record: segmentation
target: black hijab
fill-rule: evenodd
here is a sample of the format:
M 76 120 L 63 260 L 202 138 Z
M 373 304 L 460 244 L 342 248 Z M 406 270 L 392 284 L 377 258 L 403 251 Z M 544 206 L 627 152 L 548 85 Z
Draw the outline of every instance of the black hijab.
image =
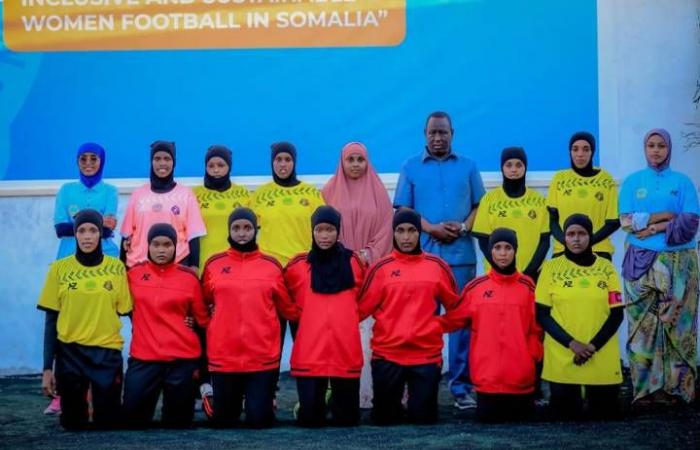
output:
M 103 232 L 103 219 L 101 214 L 97 211 L 93 209 L 83 209 L 74 216 L 74 231 L 76 238 L 76 248 L 75 257 L 81 265 L 90 267 L 100 265 L 104 258 L 101 243 Z M 80 225 L 85 223 L 89 223 L 93 224 L 98 228 L 100 236 L 97 247 L 92 252 L 88 253 L 83 252 L 77 242 L 77 231 Z
M 517 235 L 513 230 L 506 228 L 497 228 L 490 235 L 488 244 L 489 258 L 493 271 L 494 270 L 498 273 L 505 275 L 512 275 L 516 270 L 516 259 L 518 243 L 517 242 Z M 510 244 L 516 252 L 510 265 L 502 269 L 492 261 L 492 250 L 497 242 L 506 242 Z
M 313 238 L 312 249 L 308 254 L 307 259 L 311 266 L 311 287 L 313 292 L 328 294 L 337 293 L 354 287 L 355 282 L 351 264 L 352 252 L 344 247 L 340 242 L 336 241 L 332 247 L 324 250 L 319 247 Z M 321 206 L 312 214 L 312 231 L 319 224 L 329 224 L 335 227 L 339 236 L 340 231 L 341 217 L 340 213 L 331 206 Z
M 205 157 L 205 165 L 204 186 L 209 189 L 221 192 L 225 191 L 231 187 L 231 182 L 230 177 L 232 162 L 232 153 L 226 146 L 218 145 L 213 145 L 208 148 Z M 207 173 L 206 166 L 212 157 L 221 157 L 228 165 L 229 169 L 227 173 L 220 177 L 212 177 Z
M 174 179 L 174 175 L 176 156 L 175 142 L 159 140 L 151 144 L 150 154 L 151 160 L 150 178 L 151 190 L 156 193 L 166 193 L 174 189 L 176 185 Z M 157 176 L 153 168 L 153 159 L 155 154 L 160 151 L 167 152 L 173 158 L 173 166 L 172 170 L 168 176 L 162 178 Z
M 502 186 L 508 197 L 513 198 L 518 198 L 523 196 L 526 192 L 527 155 L 522 147 L 508 147 L 503 150 L 501 156 L 501 170 L 503 178 Z M 520 179 L 509 179 L 505 176 L 504 169 L 504 163 L 510 159 L 518 159 L 525 165 L 525 173 Z
M 400 224 L 407 223 L 412 224 L 418 230 L 419 238 L 416 246 L 412 251 L 407 253 L 402 251 L 398 245 L 395 238 L 393 238 L 393 245 L 395 249 L 401 253 L 407 254 L 418 255 L 422 252 L 420 240 L 420 234 L 422 230 L 421 217 L 417 212 L 411 209 L 404 208 L 399 210 L 394 214 L 392 222 L 392 229 L 394 232 Z
M 594 136 L 590 133 L 583 131 L 573 133 L 569 141 L 569 151 L 571 168 L 579 175 L 585 177 L 591 177 L 596 175 L 601 171 L 598 169 L 594 169 L 593 164 L 593 160 L 596 149 L 596 141 Z M 572 157 L 571 156 L 571 150 L 574 143 L 579 140 L 584 140 L 590 145 L 591 151 L 591 156 L 587 166 L 583 168 L 579 168 L 575 165 Z
M 228 242 L 233 249 L 243 253 L 256 251 L 258 247 L 256 242 L 256 238 L 258 229 L 257 222 L 257 218 L 255 214 L 251 209 L 243 207 L 237 207 L 230 215 L 228 219 Z M 250 222 L 254 228 L 255 232 L 251 240 L 243 244 L 240 244 L 232 239 L 230 233 L 231 226 L 233 222 L 240 219 L 244 219 Z
M 297 154 L 295 146 L 288 142 L 278 142 L 271 145 L 271 165 L 274 165 L 274 158 L 280 153 L 286 153 L 290 154 L 294 164 L 293 169 L 289 176 L 284 179 L 278 177 L 273 168 L 272 173 L 274 182 L 278 185 L 284 187 L 292 187 L 301 183 L 297 178 L 296 172 L 297 162 Z
M 593 225 L 589 217 L 583 214 L 573 214 L 567 218 L 564 224 L 563 230 L 565 235 L 568 228 L 573 225 L 580 225 L 586 230 L 589 236 L 589 243 L 587 248 L 580 254 L 575 254 L 568 249 L 568 246 L 565 245 L 565 257 L 576 264 L 582 266 L 592 266 L 596 258 L 592 250 L 592 246 L 591 242 Z
M 150 245 L 154 238 L 163 236 L 169 238 L 172 242 L 175 248 L 175 252 L 173 254 L 173 258 L 167 263 L 170 263 L 174 261 L 176 257 L 177 241 L 177 233 L 175 229 L 170 224 L 164 223 L 157 223 L 152 225 L 148 232 L 147 237 L 147 241 L 149 245 L 149 248 L 147 252 L 149 260 L 155 263 L 151 257 L 150 252 Z

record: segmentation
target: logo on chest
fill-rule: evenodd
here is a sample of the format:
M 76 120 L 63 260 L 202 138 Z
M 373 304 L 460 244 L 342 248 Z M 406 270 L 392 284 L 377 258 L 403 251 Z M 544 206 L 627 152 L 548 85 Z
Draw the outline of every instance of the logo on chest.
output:
M 141 278 L 142 281 L 150 281 L 151 276 L 152 275 L 148 273 L 144 273 Z
M 231 266 L 226 266 L 222 268 L 220 273 L 223 274 L 230 274 L 231 272 Z
M 639 190 L 638 188 L 635 194 L 637 199 L 643 199 L 647 197 L 648 192 L 646 188 L 640 188 Z
M 108 291 L 112 291 L 113 290 L 113 286 L 112 282 L 108 280 L 103 284 L 103 288 Z
M 400 269 L 396 269 L 391 272 L 390 277 L 401 277 L 401 273 Z
M 482 298 L 493 298 L 494 294 L 494 291 L 489 289 L 490 290 L 485 290 L 483 293 Z
M 179 207 L 177 205 L 173 205 L 171 208 L 171 212 L 175 215 L 180 215 L 181 211 Z

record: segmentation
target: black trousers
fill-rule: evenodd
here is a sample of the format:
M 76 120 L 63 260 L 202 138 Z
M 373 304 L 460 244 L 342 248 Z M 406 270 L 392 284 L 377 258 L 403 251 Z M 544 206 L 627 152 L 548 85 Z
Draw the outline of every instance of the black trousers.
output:
M 520 421 L 526 421 L 531 420 L 535 417 L 534 394 L 499 394 L 483 393 L 477 392 L 477 400 L 476 417 L 478 421 L 492 423 L 497 422 Z
M 373 391 L 373 401 L 372 420 L 379 425 L 386 425 L 400 423 L 406 420 L 411 423 L 422 424 L 428 424 L 436 422 L 438 414 L 438 390 L 441 377 L 441 368 L 439 364 L 428 364 L 409 366 L 400 365 L 389 361 L 376 359 L 371 361 L 372 369 Z M 408 404 L 405 412 L 401 403 L 405 384 L 408 388 Z
M 61 399 L 61 408 L 60 423 L 67 430 L 86 429 L 89 425 L 87 395 L 89 387 L 92 392 L 93 416 L 93 423 L 96 428 L 112 428 L 118 425 L 122 382 L 122 375 L 123 363 L 121 352 L 117 350 L 76 344 L 65 344 L 58 341 L 55 368 L 55 374 L 57 389 Z
M 164 426 L 181 428 L 190 426 L 193 419 L 195 398 L 194 393 L 194 387 L 196 383 L 195 373 L 199 364 L 199 359 L 183 359 L 167 362 L 144 361 L 129 357 L 126 375 L 122 413 L 124 425 L 129 427 L 140 428 L 147 427 L 152 421 L 159 396 L 163 393 L 162 412 L 162 422 Z
M 596 420 L 618 418 L 620 413 L 619 400 L 620 385 L 580 385 L 549 382 L 550 386 L 550 411 L 554 420 L 574 420 L 584 418 L 590 418 Z
M 338 426 L 358 426 L 360 417 L 359 400 L 360 378 L 318 377 L 297 377 L 297 388 L 300 405 L 297 421 L 298 425 L 306 427 L 319 427 L 327 424 L 326 417 L 329 409 L 331 413 L 331 420 L 329 425 Z M 331 388 L 331 397 L 328 406 L 326 402 L 326 393 L 329 383 Z
M 229 373 L 217 372 L 211 372 L 214 395 L 214 425 L 218 427 L 232 427 L 239 424 L 243 400 L 245 397 L 245 426 L 256 428 L 272 427 L 275 419 L 273 405 L 274 393 L 279 374 L 279 369 L 265 371 Z

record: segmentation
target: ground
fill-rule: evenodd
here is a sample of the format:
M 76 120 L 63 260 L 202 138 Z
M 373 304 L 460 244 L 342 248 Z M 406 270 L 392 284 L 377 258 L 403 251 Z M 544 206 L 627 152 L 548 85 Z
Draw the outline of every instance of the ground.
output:
M 63 432 L 58 425 L 57 418 L 41 415 L 47 402 L 40 394 L 40 380 L 38 376 L 0 378 L 0 448 L 16 449 L 28 448 L 85 450 L 155 448 L 188 449 L 213 448 L 315 448 L 327 450 L 339 448 L 395 448 L 423 450 L 449 448 L 564 448 L 568 450 L 599 448 L 670 448 L 685 449 L 700 448 L 700 401 L 690 405 L 647 411 L 635 411 L 625 408 L 625 419 L 619 421 L 568 423 L 547 421 L 543 410 L 538 410 L 539 420 L 525 424 L 487 425 L 474 423 L 474 411 L 457 412 L 453 409 L 446 386 L 442 383 L 440 395 L 440 422 L 433 426 L 401 426 L 382 428 L 369 425 L 367 419 L 368 411 L 363 411 L 363 426 L 349 429 L 331 428 L 316 430 L 301 429 L 294 426 L 291 412 L 296 399 L 295 382 L 283 373 L 279 398 L 278 425 L 271 430 L 215 430 L 208 428 L 201 411 L 197 413 L 195 427 L 189 430 L 178 431 L 158 429 L 141 432 L 89 432 L 75 433 Z M 629 384 L 623 386 L 623 403 L 629 404 Z

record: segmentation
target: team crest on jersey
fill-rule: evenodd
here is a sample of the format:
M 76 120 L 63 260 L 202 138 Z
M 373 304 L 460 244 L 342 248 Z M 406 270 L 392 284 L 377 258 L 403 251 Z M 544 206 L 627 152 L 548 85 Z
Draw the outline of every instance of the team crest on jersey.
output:
M 483 298 L 493 298 L 494 292 L 493 290 L 487 290 L 483 292 Z
M 636 192 L 636 198 L 639 199 L 643 199 L 647 197 L 648 192 L 646 188 L 638 188 Z
M 601 202 L 604 200 L 604 196 L 602 192 L 598 191 L 598 193 L 597 191 L 594 197 L 597 198 L 595 199 Z
M 308 199 L 304 198 L 301 198 L 299 202 L 302 206 L 309 206 L 310 203 Z
M 72 204 L 74 205 L 70 205 L 68 209 L 69 215 L 72 217 L 76 215 L 80 210 L 79 206 Z
M 156 203 L 152 205 L 152 211 L 154 212 L 158 212 L 162 211 L 163 207 L 163 205 L 159 203 Z
M 589 288 L 591 284 L 589 280 L 586 278 L 581 278 L 578 282 L 579 287 L 580 287 L 584 289 Z
M 537 218 L 537 214 L 535 210 L 533 209 L 531 209 L 528 213 L 528 217 L 533 220 Z
M 112 291 L 113 290 L 113 286 L 111 281 L 107 280 L 103 285 L 104 289 L 108 291 Z
M 180 215 L 181 211 L 179 207 L 177 205 L 173 205 L 171 208 L 171 212 L 175 215 Z
M 607 290 L 608 288 L 608 284 L 606 281 L 602 280 L 597 283 L 597 287 L 603 290 Z
M 588 195 L 588 190 L 583 188 L 577 191 L 577 196 L 582 199 L 587 197 Z
M 285 197 L 283 200 L 283 204 L 287 206 L 289 206 L 293 204 L 293 201 L 291 197 Z

